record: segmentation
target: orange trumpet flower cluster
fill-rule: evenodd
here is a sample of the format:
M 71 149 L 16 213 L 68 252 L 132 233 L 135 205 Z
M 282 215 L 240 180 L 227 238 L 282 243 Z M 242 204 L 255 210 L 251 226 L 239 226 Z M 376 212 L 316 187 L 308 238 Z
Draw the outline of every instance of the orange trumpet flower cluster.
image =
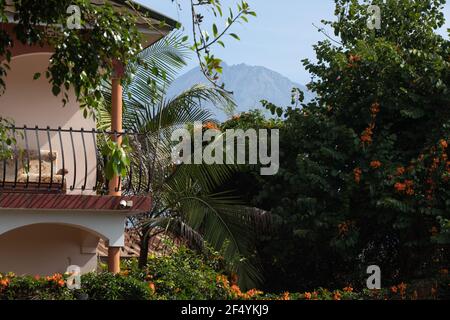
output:
M 219 130 L 219 128 L 217 124 L 213 122 L 205 122 L 207 123 L 203 124 L 203 129 Z
M 372 161 L 371 160 L 370 166 L 371 168 L 376 169 L 380 168 L 382 165 L 382 163 L 380 161 L 376 160 Z
M 65 282 L 62 275 L 57 273 L 52 276 L 47 276 L 46 279 L 47 281 L 52 282 L 53 282 L 59 286 L 62 287 L 65 285 Z
M 371 144 L 373 140 L 372 135 L 373 137 L 373 131 L 375 127 L 375 122 L 377 115 L 380 111 L 380 105 L 378 102 L 374 102 L 370 107 L 371 118 L 372 118 L 371 122 L 367 128 L 362 132 L 360 139 L 363 145 L 369 145 Z
M 394 187 L 398 193 L 404 193 L 407 195 L 414 195 L 414 187 L 413 189 L 414 182 L 411 180 L 406 180 L 403 182 L 399 182 L 395 183 Z

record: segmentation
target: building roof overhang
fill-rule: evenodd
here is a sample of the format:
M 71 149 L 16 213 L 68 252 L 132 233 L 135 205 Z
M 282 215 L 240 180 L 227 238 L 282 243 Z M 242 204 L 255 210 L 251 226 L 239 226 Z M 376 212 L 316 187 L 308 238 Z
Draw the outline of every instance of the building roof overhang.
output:
M 111 196 L 105 195 L 101 196 L 97 195 L 81 195 L 59 194 L 42 194 L 20 193 L 9 193 L 5 192 L 0 194 L 0 211 L 5 210 L 11 211 L 22 210 L 37 212 L 53 212 L 57 213 L 63 211 L 67 211 L 85 213 L 115 213 L 127 216 L 143 213 L 151 210 L 152 201 L 150 196 Z M 127 202 L 127 206 L 123 206 L 123 201 Z

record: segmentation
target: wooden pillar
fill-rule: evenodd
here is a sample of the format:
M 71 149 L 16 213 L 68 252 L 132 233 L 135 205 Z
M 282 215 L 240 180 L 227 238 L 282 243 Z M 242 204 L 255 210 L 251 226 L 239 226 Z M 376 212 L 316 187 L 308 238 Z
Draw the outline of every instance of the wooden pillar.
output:
M 124 72 L 124 67 L 120 62 L 114 61 L 114 70 L 112 78 L 112 82 L 111 93 L 112 97 L 111 116 L 111 130 L 113 133 L 112 138 L 115 141 L 120 145 L 122 142 L 122 137 L 114 134 L 114 132 L 122 133 L 122 114 L 123 110 L 122 101 L 122 89 L 121 82 Z M 120 272 L 120 247 L 108 247 L 108 271 L 116 274 Z M 121 190 L 120 179 L 118 176 L 114 176 L 109 182 L 109 195 L 120 197 L 122 193 Z
M 112 84 L 111 93 L 112 97 L 111 120 L 111 131 L 114 132 L 121 133 L 123 129 L 122 126 L 122 91 L 121 80 L 119 76 L 115 76 L 112 80 Z M 114 176 L 109 182 L 109 195 L 117 196 L 121 196 L 120 184 L 120 180 L 118 176 Z M 120 145 L 122 141 L 122 137 L 113 134 L 111 138 Z
M 108 250 L 108 271 L 112 273 L 116 274 L 120 272 L 120 247 L 109 247 Z

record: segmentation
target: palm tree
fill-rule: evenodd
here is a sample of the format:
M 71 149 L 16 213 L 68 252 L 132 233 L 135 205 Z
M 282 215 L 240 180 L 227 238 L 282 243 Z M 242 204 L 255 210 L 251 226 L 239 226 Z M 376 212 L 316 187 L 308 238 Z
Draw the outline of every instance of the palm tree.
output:
M 224 251 L 224 259 L 230 263 L 233 272 L 238 273 L 240 284 L 244 287 L 251 287 L 262 281 L 257 268 L 249 261 L 256 223 L 264 222 L 267 216 L 244 206 L 234 197 L 227 193 L 214 192 L 230 178 L 238 167 L 223 165 L 203 165 L 173 164 L 171 156 L 173 144 L 170 139 L 174 129 L 196 121 L 214 121 L 210 112 L 203 108 L 203 104 L 208 102 L 220 107 L 227 108 L 234 104 L 227 92 L 217 87 L 202 85 L 196 85 L 173 98 L 165 98 L 166 88 L 173 80 L 179 69 L 185 64 L 186 48 L 180 44 L 180 37 L 176 33 L 145 50 L 140 57 L 147 64 L 130 67 L 136 71 L 132 81 L 124 87 L 124 113 L 123 124 L 125 130 L 143 134 L 145 138 L 133 138 L 131 160 L 149 164 L 145 167 L 143 176 L 148 177 L 153 201 L 152 210 L 130 220 L 139 230 L 141 245 L 139 264 L 142 268 L 147 262 L 149 238 L 160 232 L 168 232 L 186 239 L 192 246 L 202 249 L 205 241 L 213 248 Z M 109 107 L 110 91 L 107 84 L 104 89 L 105 105 L 100 111 L 98 124 L 100 128 L 108 128 L 110 123 Z

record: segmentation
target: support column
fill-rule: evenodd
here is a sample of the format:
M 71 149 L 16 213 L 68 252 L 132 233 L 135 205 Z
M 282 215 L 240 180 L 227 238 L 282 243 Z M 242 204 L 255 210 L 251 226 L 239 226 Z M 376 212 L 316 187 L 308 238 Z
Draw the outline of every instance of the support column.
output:
M 120 272 L 120 247 L 109 247 L 108 250 L 108 271 L 112 273 L 116 274 Z
M 124 67 L 120 62 L 114 61 L 114 70 L 112 78 L 111 94 L 112 98 L 111 115 L 111 131 L 113 131 L 112 139 L 120 145 L 122 142 L 122 137 L 114 133 L 122 133 L 123 130 L 122 125 L 122 114 L 123 110 L 122 101 L 122 89 L 121 82 L 124 72 Z M 120 272 L 120 247 L 108 247 L 108 271 L 115 274 Z M 109 182 L 109 195 L 119 197 L 122 195 L 120 177 L 115 175 Z
M 122 88 L 119 76 L 112 79 L 112 87 L 111 93 L 112 97 L 111 120 L 111 131 L 114 132 L 121 133 L 123 129 L 122 126 Z M 121 196 L 120 184 L 120 180 L 118 176 L 114 176 L 109 183 L 109 195 L 117 196 Z M 113 134 L 112 139 L 120 145 L 122 142 L 122 137 Z

